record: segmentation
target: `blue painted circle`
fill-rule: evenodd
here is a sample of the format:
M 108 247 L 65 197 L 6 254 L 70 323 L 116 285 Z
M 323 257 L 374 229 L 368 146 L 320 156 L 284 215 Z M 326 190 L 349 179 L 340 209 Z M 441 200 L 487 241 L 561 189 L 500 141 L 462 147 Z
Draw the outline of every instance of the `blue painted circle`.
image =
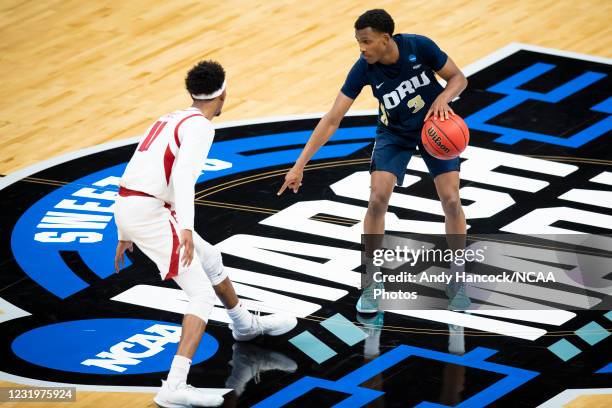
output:
M 113 318 L 111 319 L 94 319 L 63 322 L 40 327 L 22 334 L 13 341 L 12 350 L 19 357 L 33 364 L 45 367 L 64 371 L 97 374 L 138 374 L 163 371 L 167 371 L 177 350 L 180 325 L 160 321 L 136 319 Z M 219 346 L 215 338 L 205 333 L 193 359 L 193 365 L 206 360 L 215 354 Z

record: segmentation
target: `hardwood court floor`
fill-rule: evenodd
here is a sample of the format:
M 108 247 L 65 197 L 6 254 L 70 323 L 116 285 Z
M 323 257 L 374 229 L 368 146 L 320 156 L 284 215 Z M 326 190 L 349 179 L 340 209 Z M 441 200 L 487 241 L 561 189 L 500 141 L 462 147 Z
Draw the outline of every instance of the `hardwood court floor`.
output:
M 227 69 L 229 83 L 226 109 L 219 121 L 324 111 L 329 108 L 358 52 L 352 27 L 356 17 L 368 7 L 369 3 L 350 0 L 332 1 L 183 1 L 173 0 L 84 2 L 67 0 L 25 1 L 5 0 L 0 3 L 0 71 L 2 95 L 0 102 L 0 174 L 5 174 L 60 154 L 105 142 L 139 135 L 156 116 L 190 103 L 183 89 L 183 78 L 187 69 L 200 59 L 211 58 L 221 61 Z M 581 2 L 557 1 L 446 0 L 442 1 L 383 1 L 376 3 L 394 15 L 398 32 L 413 32 L 431 36 L 462 67 L 513 41 L 608 57 L 612 55 L 610 17 L 612 13 L 612 1 L 590 0 Z M 355 102 L 354 109 L 365 109 L 377 106 L 367 91 Z

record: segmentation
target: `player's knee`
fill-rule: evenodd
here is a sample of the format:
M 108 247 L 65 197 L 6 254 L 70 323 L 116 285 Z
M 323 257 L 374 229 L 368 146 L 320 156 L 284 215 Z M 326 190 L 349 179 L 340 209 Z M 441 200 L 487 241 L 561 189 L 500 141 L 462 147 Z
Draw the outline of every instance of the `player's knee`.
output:
M 214 306 L 216 299 L 215 295 L 213 291 L 209 289 L 203 289 L 189 297 L 189 302 L 185 314 L 191 314 L 197 316 L 205 322 L 207 322 L 211 312 Z
M 386 213 L 388 205 L 388 197 L 383 192 L 373 189 L 371 192 L 368 207 L 368 212 L 376 216 L 384 215 Z
M 455 217 L 460 215 L 462 211 L 461 202 L 459 196 L 454 194 L 448 196 L 441 199 L 443 210 L 446 216 L 451 217 Z
M 222 282 L 227 276 L 222 260 L 221 252 L 215 247 L 211 246 L 204 255 L 205 258 L 202 265 L 213 286 L 215 286 Z

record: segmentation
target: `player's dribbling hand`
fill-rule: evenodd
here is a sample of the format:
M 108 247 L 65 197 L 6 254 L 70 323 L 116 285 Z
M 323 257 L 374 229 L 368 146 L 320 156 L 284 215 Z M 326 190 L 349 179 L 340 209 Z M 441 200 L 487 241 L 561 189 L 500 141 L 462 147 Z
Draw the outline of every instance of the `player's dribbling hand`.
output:
M 191 263 L 193 259 L 194 253 L 194 245 L 193 240 L 192 231 L 187 229 L 183 229 L 180 233 L 180 244 L 176 251 L 177 254 L 180 254 L 180 250 L 184 247 L 183 255 L 181 261 L 182 267 L 188 267 Z
M 117 274 L 122 267 L 123 267 L 124 263 L 124 254 L 126 250 L 133 252 L 133 243 L 130 241 L 124 241 L 120 240 L 117 245 L 115 259 L 114 261 L 115 265 L 115 271 Z
M 299 188 L 302 184 L 301 182 L 303 177 L 303 173 L 302 169 L 294 167 L 286 174 L 284 183 L 277 193 L 277 196 L 279 196 L 288 188 L 292 190 L 296 193 L 298 192 Z
M 432 115 L 442 121 L 449 119 L 450 115 L 454 115 L 453 111 L 445 100 L 439 97 L 435 99 L 425 117 L 424 122 Z

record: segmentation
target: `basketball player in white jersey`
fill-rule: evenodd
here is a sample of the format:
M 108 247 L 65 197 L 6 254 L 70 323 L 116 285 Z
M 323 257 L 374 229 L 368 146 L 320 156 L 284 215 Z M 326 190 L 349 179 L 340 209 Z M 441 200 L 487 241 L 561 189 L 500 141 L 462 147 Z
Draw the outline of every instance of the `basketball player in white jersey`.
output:
M 212 144 L 215 132 L 211 120 L 220 114 L 226 96 L 225 85 L 225 73 L 221 65 L 212 61 L 202 61 L 190 70 L 186 78 L 186 87 L 193 100 L 192 107 L 162 116 L 149 129 L 145 137 L 141 140 L 122 177 L 115 210 L 115 217 L 119 238 L 115 259 L 116 272 L 122 266 L 125 250 L 133 250 L 133 242 L 157 265 L 162 279 L 173 279 L 190 299 L 183 319 L 181 339 L 167 378 L 154 400 L 161 407 L 217 406 L 223 403 L 223 397 L 204 393 L 186 384 L 192 358 L 199 344 L 217 295 L 227 309 L 231 320 L 230 327 L 235 340 L 245 341 L 261 335 L 281 335 L 293 329 L 297 323 L 296 317 L 273 314 L 259 317 L 250 313 L 237 298 L 232 284 L 224 269 L 220 252 L 194 232 L 194 198 L 195 184 L 202 171 L 205 159 Z

